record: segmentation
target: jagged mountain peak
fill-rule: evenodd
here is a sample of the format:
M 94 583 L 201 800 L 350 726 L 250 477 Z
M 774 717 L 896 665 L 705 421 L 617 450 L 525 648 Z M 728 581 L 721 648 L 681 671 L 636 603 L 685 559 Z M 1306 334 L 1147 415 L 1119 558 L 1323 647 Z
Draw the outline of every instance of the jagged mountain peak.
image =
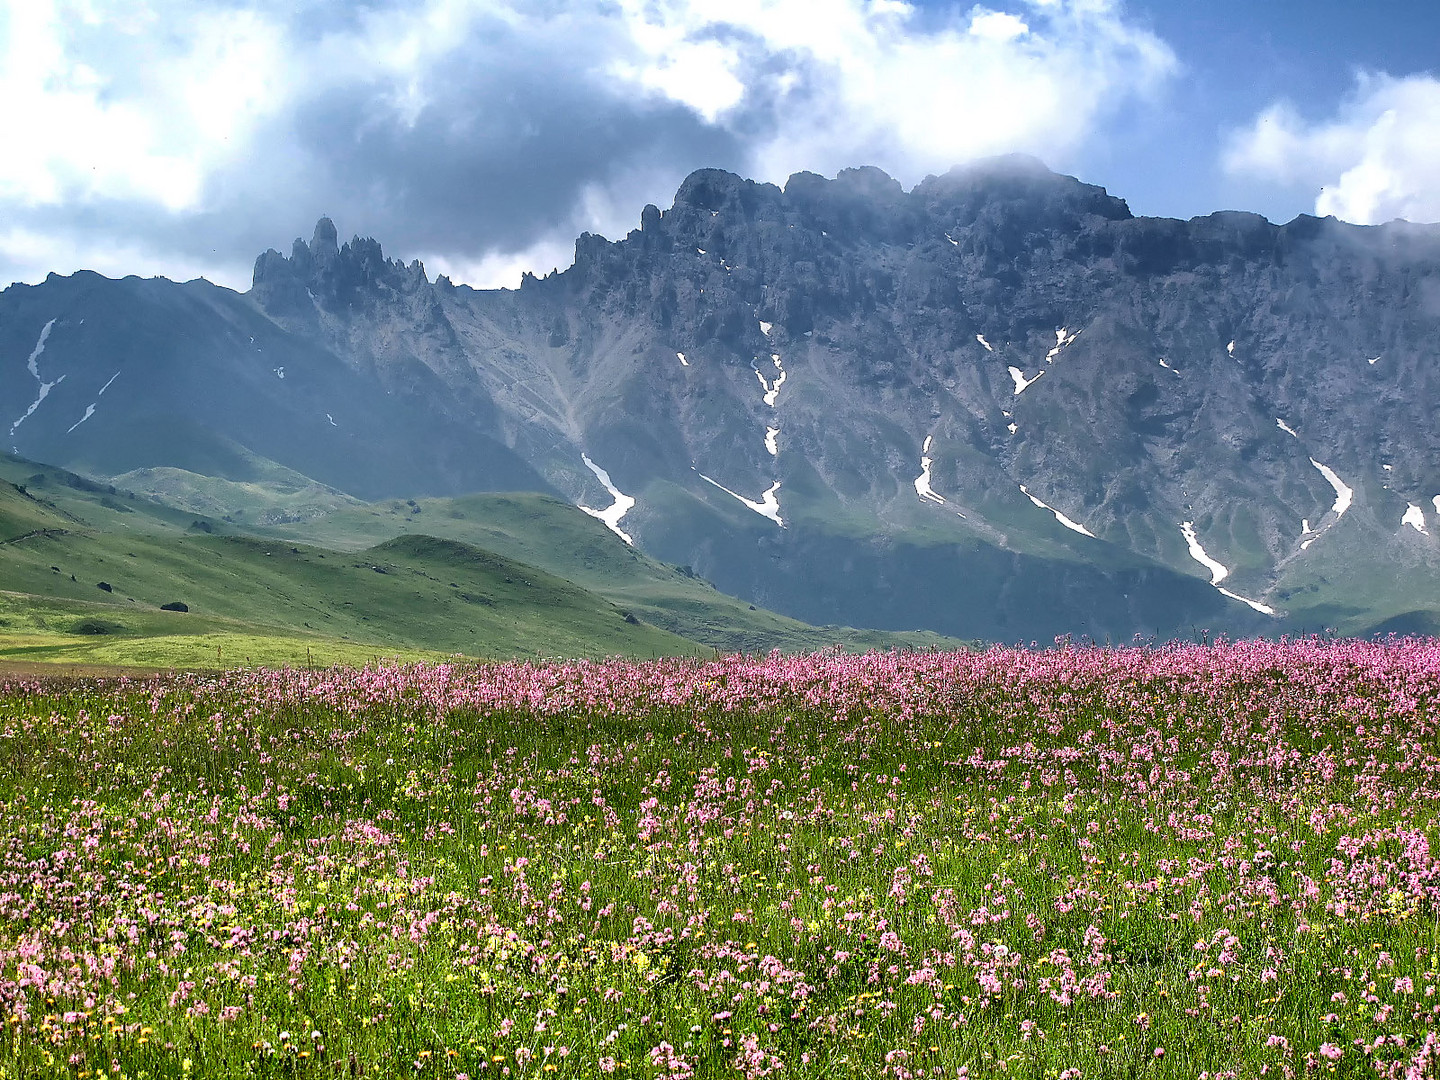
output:
M 640 226 L 619 243 L 653 254 L 691 251 L 718 252 L 728 266 L 743 256 L 749 261 L 813 261 L 819 248 L 832 244 L 890 244 L 910 246 L 943 235 L 966 244 L 967 250 L 999 251 L 1009 255 L 1040 243 L 1038 236 L 1054 237 L 1134 220 L 1127 203 L 1102 188 L 1050 170 L 1041 160 L 1025 155 L 1007 155 L 956 167 L 939 176 L 929 176 L 907 192 L 901 182 L 876 166 L 847 167 L 832 178 L 804 170 L 790 175 L 782 188 L 717 168 L 695 169 L 680 185 L 668 211 L 648 204 L 641 213 Z M 588 278 L 594 266 L 616 257 L 609 242 L 587 233 L 578 239 L 576 249 L 577 277 Z
M 327 216 L 319 218 L 309 244 L 297 237 L 288 258 L 271 248 L 256 259 L 252 282 L 253 296 L 271 313 L 292 316 L 305 315 L 312 307 L 324 310 L 371 303 L 388 295 L 411 295 L 425 291 L 429 282 L 422 263 L 417 258 L 408 263 L 386 257 L 377 239 L 356 235 L 344 244 L 338 245 L 338 232 L 332 220 Z
M 717 213 L 727 209 L 752 207 L 762 202 L 774 202 L 782 193 L 776 185 L 749 180 L 729 171 L 716 168 L 705 168 L 693 171 L 682 182 L 676 193 L 673 205 L 675 210 L 690 209 Z
M 837 174 L 835 182 L 840 187 L 872 198 L 885 199 L 893 199 L 905 194 L 903 186 L 900 181 L 896 179 L 877 166 L 868 165 L 842 169 Z
M 328 261 L 338 256 L 338 232 L 332 220 L 327 216 L 323 216 L 317 221 L 309 248 L 310 254 L 318 261 Z
M 1068 630 L 1099 633 L 1378 625 L 1433 588 L 1440 561 L 1440 450 L 1431 414 L 1440 394 L 1440 228 L 1395 224 L 1369 230 L 1311 217 L 1280 225 L 1230 211 L 1184 221 L 1133 216 L 1124 200 L 1024 156 L 965 164 L 907 189 L 877 167 L 792 175 L 782 187 L 707 168 L 686 176 L 668 210 L 647 204 L 636 229 L 617 242 L 581 235 L 574 268 L 506 291 L 456 288 L 392 259 L 369 237 L 340 244 L 333 221 L 321 219 L 310 242 L 261 256 L 243 315 L 263 330 L 227 331 L 240 373 L 275 403 L 298 402 L 319 369 L 336 372 L 303 408 L 324 440 L 347 432 L 341 366 L 376 396 L 375 417 L 401 404 L 441 432 L 431 440 L 464 482 L 519 462 L 638 545 L 743 595 L 815 621 L 934 627 L 954 634 L 1039 637 Z M 141 382 L 127 370 L 87 423 L 82 417 L 115 372 L 95 360 L 94 391 L 66 366 L 64 349 L 85 347 L 79 317 L 37 340 L 63 299 L 51 286 L 28 291 L 9 352 L 38 366 L 11 365 L 15 444 L 62 448 L 102 434 L 120 388 Z M 354 476 L 332 461 L 321 479 Z M 299 453 L 284 464 L 317 475 Z

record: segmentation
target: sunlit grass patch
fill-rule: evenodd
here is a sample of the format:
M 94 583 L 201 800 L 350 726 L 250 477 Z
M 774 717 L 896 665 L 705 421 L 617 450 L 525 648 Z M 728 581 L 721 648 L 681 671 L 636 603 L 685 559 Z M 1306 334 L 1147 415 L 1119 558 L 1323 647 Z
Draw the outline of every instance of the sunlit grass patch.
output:
M 173 635 L 128 636 L 123 629 L 103 634 L 0 635 L 0 659 L 53 664 L 87 664 L 158 669 L 224 669 L 236 667 L 293 667 L 345 665 L 357 666 L 384 660 L 399 662 L 439 661 L 449 658 L 443 653 L 419 650 L 403 650 L 328 640 L 223 632 Z

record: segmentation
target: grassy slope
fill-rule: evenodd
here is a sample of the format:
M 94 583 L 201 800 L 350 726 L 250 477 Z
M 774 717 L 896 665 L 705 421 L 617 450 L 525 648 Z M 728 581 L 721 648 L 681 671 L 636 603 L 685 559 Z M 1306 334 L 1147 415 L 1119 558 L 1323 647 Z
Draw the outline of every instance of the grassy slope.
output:
M 380 503 L 340 509 L 309 522 L 272 529 L 275 534 L 341 549 L 358 550 L 396 535 L 419 534 L 456 539 L 543 567 L 550 572 L 594 590 L 648 622 L 724 651 L 811 650 L 838 643 L 848 648 L 953 647 L 960 643 L 931 632 L 890 633 L 843 627 L 813 627 L 721 593 L 705 582 L 629 548 L 602 524 L 564 502 L 543 495 L 504 493 Z
M 316 637 L 284 636 L 239 619 L 162 611 L 133 604 L 119 611 L 116 605 L 82 600 L 45 600 L 28 593 L 0 592 L 0 674 L 19 671 L 40 672 L 63 666 L 78 673 L 105 674 L 117 669 L 230 668 L 241 666 L 327 666 L 335 664 L 358 665 L 385 658 L 406 661 L 444 660 L 449 654 L 434 650 L 388 647 Z
M 152 638 L 202 638 L 214 632 L 241 636 L 231 643 L 234 656 L 301 655 L 323 643 L 333 655 L 462 653 L 481 656 L 648 655 L 697 652 L 698 645 L 649 625 L 630 621 L 613 602 L 531 566 L 455 544 L 421 544 L 409 539 L 360 554 L 345 554 L 268 539 L 198 532 L 190 515 L 107 491 L 85 491 L 62 485 L 54 469 L 38 482 L 36 466 L 5 461 L 0 470 L 25 472 L 30 494 L 0 484 L 0 540 L 29 536 L 0 546 L 0 581 L 42 612 L 57 604 L 75 614 L 36 625 L 19 618 L 13 598 L 7 646 L 31 658 L 133 659 L 137 663 L 189 665 L 214 661 L 212 642 L 141 644 Z M 108 624 L 106 633 L 72 634 L 76 620 L 93 616 Z M 161 613 L 158 606 L 176 600 L 191 607 L 188 614 Z M 281 642 L 267 653 L 262 641 Z
M 242 482 L 207 476 L 177 468 L 150 468 L 135 470 L 113 478 L 117 487 L 155 496 L 171 506 L 193 513 L 217 518 L 232 517 L 237 523 L 272 524 L 305 520 L 342 506 L 360 504 L 359 500 L 314 481 L 294 471 L 250 455 L 260 479 Z

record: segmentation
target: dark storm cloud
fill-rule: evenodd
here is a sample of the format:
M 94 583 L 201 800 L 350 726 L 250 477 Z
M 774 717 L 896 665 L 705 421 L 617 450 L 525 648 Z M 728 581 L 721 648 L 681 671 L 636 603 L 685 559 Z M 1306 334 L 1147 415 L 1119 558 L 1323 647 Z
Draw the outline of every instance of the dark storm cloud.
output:
M 492 248 L 517 250 L 573 222 L 575 208 L 589 187 L 607 185 L 656 162 L 740 166 L 744 156 L 732 134 L 701 122 L 692 111 L 669 102 L 646 106 L 618 98 L 591 80 L 567 80 L 563 60 L 506 55 L 505 43 L 486 43 L 492 47 L 479 55 L 465 48 L 426 78 L 426 102 L 412 123 L 384 105 L 384 85 L 333 91 L 301 108 L 294 119 L 294 135 L 315 167 L 312 179 L 353 227 L 381 230 L 386 237 L 426 249 L 470 252 Z

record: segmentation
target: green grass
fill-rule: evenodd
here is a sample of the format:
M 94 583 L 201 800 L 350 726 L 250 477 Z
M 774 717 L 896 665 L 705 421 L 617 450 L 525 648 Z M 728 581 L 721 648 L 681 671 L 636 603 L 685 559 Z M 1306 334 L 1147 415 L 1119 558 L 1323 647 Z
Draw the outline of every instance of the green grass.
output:
M 154 634 L 134 639 L 57 634 L 29 635 L 0 634 L 0 671 L 7 669 L 39 674 L 47 667 L 100 669 L 107 673 L 130 668 L 154 671 L 229 669 L 240 667 L 327 667 L 337 665 L 356 666 L 388 660 L 400 662 L 442 661 L 453 658 L 432 650 L 397 649 L 320 639 L 307 639 L 235 632 L 186 633 L 173 635 Z
M 229 518 L 246 525 L 261 526 L 306 520 L 345 506 L 360 504 L 359 500 L 277 464 L 252 456 L 257 478 L 247 481 L 233 481 L 176 468 L 146 468 L 119 475 L 111 481 L 119 488 L 154 497 L 167 504 L 190 513 L 221 519 Z
M 909 1078 L 970 1076 L 1183 1078 L 1220 1072 L 1364 1077 L 1413 1062 L 1437 1022 L 1436 822 L 1435 675 L 1420 648 L 1400 657 L 1338 644 L 1327 652 L 1205 653 L 1010 655 L 1000 660 L 925 658 L 561 669 L 259 673 L 141 683 L 29 682 L 0 689 L 0 995 L 0 1078 L 389 1076 L 669 1077 Z
M 0 546 L 0 581 L 43 602 L 91 602 L 147 612 L 173 600 L 188 604 L 193 615 L 231 619 L 229 631 L 278 642 L 266 657 L 286 656 L 289 638 L 324 640 L 335 657 L 351 660 L 372 655 L 575 656 L 692 654 L 705 651 L 807 651 L 834 645 L 850 649 L 958 645 L 933 632 L 898 633 L 810 626 L 719 593 L 710 584 L 629 548 L 597 521 L 567 504 L 540 494 L 503 494 L 362 504 L 265 462 L 256 463 L 257 481 L 240 484 L 173 470 L 147 470 L 127 478 L 188 502 L 186 509 L 128 490 L 125 477 L 102 485 L 50 467 L 0 457 L 0 526 L 0 541 L 26 536 L 25 540 Z M 25 643 L 32 656 L 134 656 L 137 664 L 165 655 L 192 656 L 185 643 L 139 647 L 142 631 L 103 642 L 57 642 L 50 652 Z M 199 512 L 224 510 L 231 520 Z
M 322 635 L 259 631 L 251 624 L 237 619 L 77 600 L 47 600 L 25 593 L 0 592 L 0 669 L 42 671 L 47 667 L 102 669 L 144 668 L 156 670 L 255 667 L 361 665 L 383 659 L 411 662 L 448 660 L 452 655 L 436 650 L 374 645 L 330 639 Z
M 268 530 L 276 535 L 345 550 L 358 550 L 396 536 L 422 534 L 459 540 L 535 565 L 593 591 L 649 623 L 724 652 L 807 651 L 834 645 L 850 649 L 955 647 L 961 643 L 933 632 L 885 632 L 843 627 L 814 627 L 719 592 L 705 581 L 627 546 L 602 524 L 568 504 L 541 494 L 501 493 L 442 499 L 398 500 L 343 508 L 313 520 Z
M 27 496 L 24 490 L 8 484 L 0 483 L 0 543 L 9 543 L 22 536 L 44 529 L 62 529 L 75 523 L 57 510 Z
M 92 529 L 120 534 L 131 533 L 182 535 L 197 522 L 197 515 L 136 494 L 110 483 L 94 481 L 64 470 L 0 454 L 0 525 L 5 514 L 21 512 L 42 515 L 48 527 L 87 526 Z M 0 540 L 9 539 L 20 533 L 6 525 Z M 226 524 L 211 522 L 211 529 L 227 532 Z
M 606 598 L 526 564 L 456 544 L 407 538 L 364 552 L 341 552 L 224 532 L 224 525 L 57 472 L 6 461 L 13 472 L 26 472 L 26 492 L 0 482 L 0 578 L 13 595 L 6 605 L 13 620 L 19 607 L 33 606 L 45 626 L 17 626 L 8 632 L 23 638 L 0 644 L 28 659 L 194 666 L 212 657 L 219 641 L 198 645 L 183 639 L 204 633 L 237 634 L 230 656 L 274 663 L 320 648 L 325 656 L 354 663 L 377 655 L 436 656 L 668 655 L 697 653 L 703 647 L 640 620 Z M 77 636 L 43 618 L 47 605 L 78 604 L 117 626 L 111 634 Z M 188 614 L 158 612 L 161 605 L 178 602 L 188 605 Z M 49 645 L 31 639 L 37 634 L 55 638 Z
M 447 542 L 444 548 L 412 537 L 353 555 L 240 536 L 147 537 L 73 533 L 62 537 L 38 537 L 5 549 L 6 582 L 40 599 L 97 602 L 123 621 L 133 612 L 153 612 L 164 603 L 184 602 L 191 616 L 216 616 L 244 624 L 247 632 L 275 636 L 310 636 L 373 647 L 486 656 L 601 655 L 666 655 L 697 652 L 699 646 L 651 626 L 626 620 L 624 611 L 597 595 L 531 567 Z

